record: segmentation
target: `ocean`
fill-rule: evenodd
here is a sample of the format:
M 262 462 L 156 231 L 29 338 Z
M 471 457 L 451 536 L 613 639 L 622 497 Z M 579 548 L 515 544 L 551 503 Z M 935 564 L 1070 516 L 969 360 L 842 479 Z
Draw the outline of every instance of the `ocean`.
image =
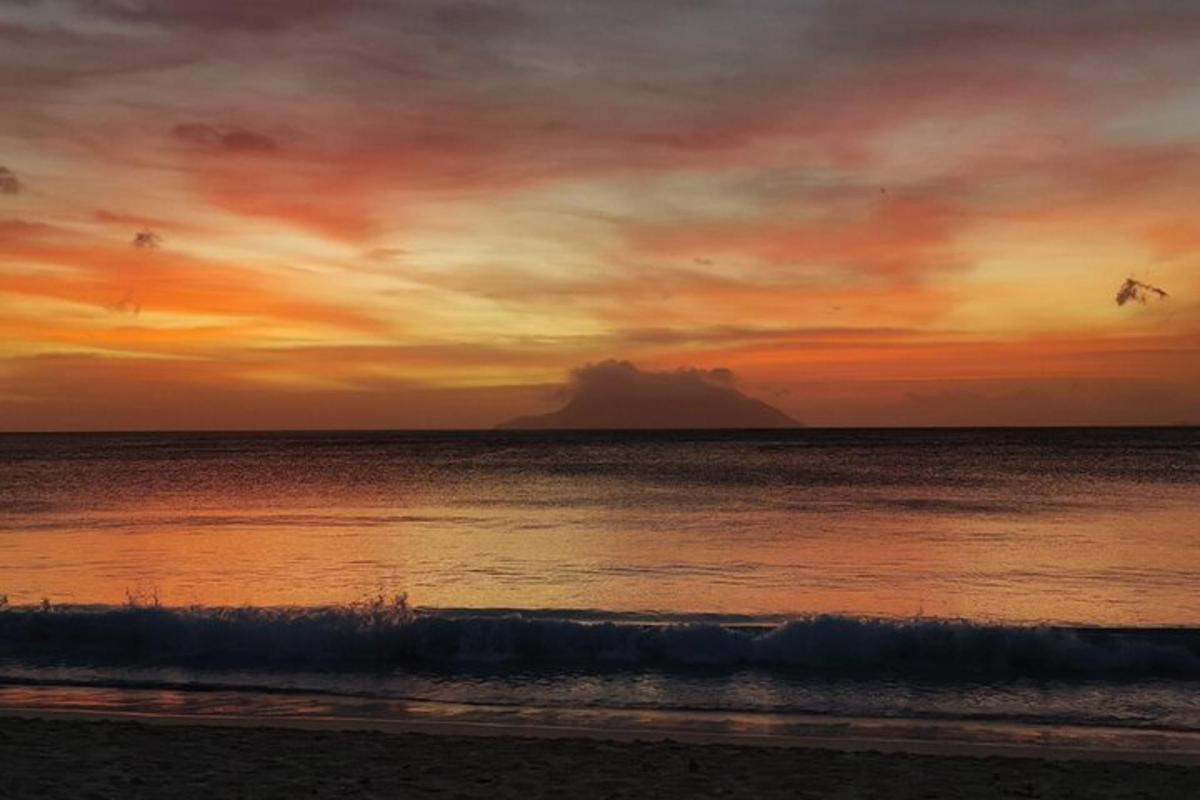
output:
M 593 432 L 386 432 L 47 434 L 0 437 L 0 704 L 289 715 L 372 715 L 766 732 L 896 730 L 903 734 L 1200 748 L 1200 428 Z

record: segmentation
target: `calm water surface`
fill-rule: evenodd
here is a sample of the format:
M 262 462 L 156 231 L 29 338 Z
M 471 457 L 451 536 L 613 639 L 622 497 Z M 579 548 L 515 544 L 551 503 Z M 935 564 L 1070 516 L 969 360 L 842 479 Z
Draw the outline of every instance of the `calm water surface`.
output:
M 1090 430 L 807 431 L 676 434 L 381 433 L 56 435 L 0 437 L 0 590 L 13 602 L 122 602 L 127 593 L 156 593 L 170 605 L 304 605 L 345 602 L 382 588 L 406 590 L 418 605 L 455 608 L 590 609 L 617 611 L 778 615 L 818 612 L 1129 625 L 1200 624 L 1200 432 L 1196 429 Z

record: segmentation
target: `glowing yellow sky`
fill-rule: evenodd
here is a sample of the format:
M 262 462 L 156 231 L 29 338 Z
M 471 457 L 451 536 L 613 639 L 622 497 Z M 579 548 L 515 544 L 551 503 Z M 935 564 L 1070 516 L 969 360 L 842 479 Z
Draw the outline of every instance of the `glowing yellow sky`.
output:
M 186 0 L 34 0 L 0 5 L 0 216 L 0 429 L 483 426 L 560 403 L 553 389 L 573 366 L 612 357 L 651 368 L 731 368 L 742 389 L 813 425 L 1165 423 L 1200 419 L 1200 10 L 1191 2 L 1104 3 L 856 2 L 481 3 Z M 1118 307 L 1112 297 L 1128 274 L 1167 288 L 1169 299 Z M 133 235 L 144 228 L 162 237 L 159 248 L 134 248 Z

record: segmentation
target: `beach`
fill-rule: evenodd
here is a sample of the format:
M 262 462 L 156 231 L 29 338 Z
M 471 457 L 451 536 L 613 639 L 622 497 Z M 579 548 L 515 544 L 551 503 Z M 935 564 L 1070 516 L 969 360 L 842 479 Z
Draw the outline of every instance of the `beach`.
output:
M 9 800 L 32 798 L 148 798 L 385 798 L 398 797 L 491 798 L 519 797 L 626 798 L 654 797 L 922 798 L 1192 798 L 1200 796 L 1200 766 L 1179 764 L 1067 757 L 1049 750 L 1046 758 L 1016 758 L 992 754 L 962 755 L 767 746 L 691 741 L 621 741 L 571 737 L 397 733 L 378 730 L 193 724 L 176 719 L 170 724 L 98 718 L 29 717 L 0 717 L 0 796 Z

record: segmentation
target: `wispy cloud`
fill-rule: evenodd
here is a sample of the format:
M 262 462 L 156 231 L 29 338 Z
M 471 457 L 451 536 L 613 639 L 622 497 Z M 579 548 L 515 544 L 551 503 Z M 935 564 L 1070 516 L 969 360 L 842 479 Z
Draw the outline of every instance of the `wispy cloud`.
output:
M 355 0 L 258 0 L 249 4 L 238 0 L 141 0 L 135 3 L 124 0 L 76 0 L 83 10 L 94 15 L 122 21 L 209 31 L 243 30 L 260 33 L 269 33 L 294 25 L 324 18 L 353 9 L 364 4 Z
M 21 184 L 16 175 L 7 167 L 0 165 L 0 194 L 7 194 L 11 195 L 16 194 L 21 190 Z
M 1165 290 L 1147 283 L 1128 277 L 1120 287 L 1115 297 L 1116 305 L 1122 306 L 1129 302 L 1135 301 L 1144 305 L 1151 296 L 1156 296 L 1160 299 L 1165 299 L 1169 296 Z
M 226 126 L 220 127 L 202 123 L 188 123 L 175 126 L 171 131 L 172 136 L 181 142 L 213 152 L 237 155 L 244 154 L 269 154 L 277 152 L 281 149 L 279 143 L 266 135 L 235 126 Z
M 132 243 L 135 248 L 146 250 L 157 250 L 162 244 L 162 237 L 158 234 L 151 230 L 146 229 L 136 232 L 133 238 Z

